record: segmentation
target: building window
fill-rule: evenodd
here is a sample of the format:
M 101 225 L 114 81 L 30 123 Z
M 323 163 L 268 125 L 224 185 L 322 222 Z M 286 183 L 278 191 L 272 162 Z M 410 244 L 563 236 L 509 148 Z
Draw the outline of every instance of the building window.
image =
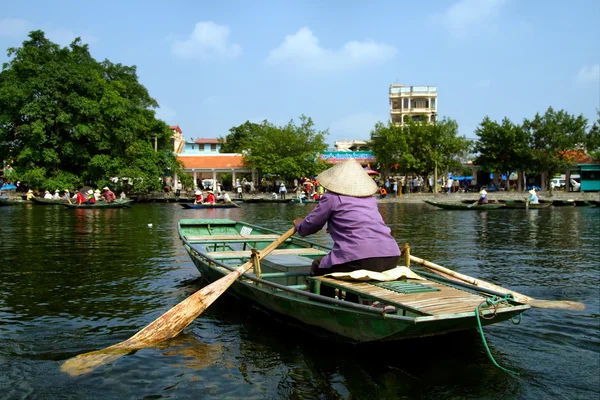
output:
M 431 99 L 431 108 L 435 108 L 436 106 L 436 99 Z
M 204 145 L 199 145 L 198 151 L 203 152 L 204 150 Z
M 195 145 L 193 143 L 191 146 L 191 150 L 194 150 L 195 149 Z
M 215 144 L 211 144 L 211 151 L 213 152 L 217 151 L 216 150 L 217 145 Z
M 403 108 L 406 108 L 404 109 L 408 108 L 408 104 L 409 100 L 408 98 L 404 98 L 403 100 L 403 104 L 404 104 Z

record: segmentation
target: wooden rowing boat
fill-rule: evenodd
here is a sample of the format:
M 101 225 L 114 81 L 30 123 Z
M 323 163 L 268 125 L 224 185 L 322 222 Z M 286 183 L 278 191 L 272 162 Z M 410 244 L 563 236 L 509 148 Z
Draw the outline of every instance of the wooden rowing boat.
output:
M 288 203 L 292 201 L 294 199 L 270 199 L 256 198 L 252 198 L 250 199 L 244 199 L 245 204 L 246 203 Z
M 447 210 L 487 210 L 500 209 L 505 207 L 505 204 L 500 203 L 479 205 L 480 204 L 474 204 L 468 205 L 463 203 L 457 202 L 438 202 L 430 200 L 424 200 L 426 203 L 439 208 Z
M 204 203 L 199 203 L 195 204 L 191 203 L 184 203 L 180 204 L 183 208 L 188 209 L 199 209 L 220 208 L 240 208 L 240 206 L 232 202 L 228 203 L 218 203 L 214 204 Z
M 301 199 L 303 200 L 297 199 L 292 199 L 292 202 L 296 203 L 309 204 L 317 204 L 321 201 L 319 200 L 309 200 Z
M 72 209 L 98 209 L 121 208 L 130 208 L 133 201 L 127 199 L 125 200 L 117 200 L 113 202 L 109 203 L 103 202 L 98 202 L 91 204 L 82 203 L 80 204 L 75 203 L 69 204 L 71 203 L 62 204 L 66 207 Z
M 31 204 L 31 202 L 30 201 L 17 199 L 11 198 L 0 198 L 0 206 L 23 205 L 21 204 Z
M 33 197 L 31 200 L 34 204 L 39 205 L 57 205 L 59 206 L 64 204 L 68 204 L 68 201 L 60 199 L 48 199 Z
M 387 341 L 443 334 L 477 327 L 476 308 L 492 295 L 489 290 L 472 286 L 468 289 L 435 275 L 424 280 L 398 280 L 389 282 L 337 280 L 329 277 L 310 277 L 310 267 L 313 260 L 328 253 L 330 248 L 295 237 L 288 239 L 232 284 L 227 293 L 255 304 L 268 313 L 307 328 L 310 332 L 344 341 L 359 342 Z M 178 225 L 178 232 L 184 246 L 203 278 L 210 282 L 215 282 L 251 258 L 253 253 L 266 247 L 280 236 L 277 232 L 253 225 L 226 219 L 181 219 Z M 484 317 L 480 320 L 486 325 L 504 321 L 527 310 L 530 305 L 508 300 L 495 308 L 480 309 Z M 388 306 L 384 308 L 374 306 L 375 302 Z
M 508 209 L 540 209 L 547 208 L 553 205 L 552 204 L 552 203 L 527 204 L 526 202 L 511 202 L 505 204 L 505 208 Z

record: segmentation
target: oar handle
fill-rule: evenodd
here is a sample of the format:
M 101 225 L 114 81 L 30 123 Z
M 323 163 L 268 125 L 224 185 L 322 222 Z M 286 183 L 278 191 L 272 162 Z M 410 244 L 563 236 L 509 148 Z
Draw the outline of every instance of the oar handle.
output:
M 410 257 L 413 262 L 420 264 L 428 268 L 448 275 L 473 285 L 494 290 L 500 292 L 512 294 L 516 301 L 523 303 L 530 303 L 533 299 L 525 295 L 519 293 L 499 286 L 485 281 L 476 279 L 467 275 L 462 274 L 439 265 L 417 257 L 411 255 Z

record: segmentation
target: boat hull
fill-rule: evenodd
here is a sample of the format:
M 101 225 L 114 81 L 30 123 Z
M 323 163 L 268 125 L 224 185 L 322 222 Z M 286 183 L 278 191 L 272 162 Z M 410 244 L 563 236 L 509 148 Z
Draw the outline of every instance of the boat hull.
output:
M 274 277 L 266 277 L 269 273 L 264 273 L 269 255 L 261 262 L 264 280 L 251 273 L 247 273 L 232 284 L 227 293 L 248 302 L 249 300 L 260 309 L 278 318 L 292 321 L 310 332 L 319 336 L 325 336 L 338 340 L 359 343 L 397 340 L 437 335 L 463 330 L 475 328 L 477 324 L 474 307 L 467 312 L 433 315 L 409 309 L 399 309 L 397 314 L 385 314 L 376 308 L 348 301 L 335 300 L 316 293 L 309 283 L 308 273 L 298 272 L 290 274 L 282 273 L 277 277 L 288 280 L 277 284 Z M 219 226 L 228 220 L 202 220 L 211 227 L 193 226 L 193 220 L 181 220 L 179 227 L 179 234 L 190 257 L 203 278 L 209 283 L 217 281 L 239 265 L 242 259 L 235 264 L 227 264 L 215 257 L 226 256 L 227 251 L 218 251 L 236 244 L 229 232 Z M 486 325 L 506 320 L 526 310 L 530 306 L 517 304 L 506 309 L 499 311 L 490 319 L 482 319 L 482 324 Z M 292 237 L 286 242 L 290 245 L 281 251 L 303 251 L 310 242 Z M 276 233 L 264 228 L 259 232 L 255 226 L 247 224 L 256 235 Z M 246 236 L 245 248 L 248 243 L 263 249 L 266 244 L 259 246 L 258 241 Z M 208 232 L 213 232 L 215 240 L 204 239 L 200 240 L 194 238 L 206 238 Z M 324 250 L 323 246 L 314 244 L 313 250 Z M 282 261 L 283 265 L 287 265 L 278 253 L 274 258 Z M 220 242 L 225 236 L 229 242 Z M 203 251 L 205 245 L 211 251 Z M 481 296 L 481 302 L 485 301 L 485 297 Z M 296 288 L 306 286 L 301 290 Z
M 271 204 L 284 203 L 288 203 L 292 201 L 294 199 L 244 199 L 243 201 L 246 203 L 266 203 Z
M 63 200 L 61 199 L 57 200 L 53 199 L 33 198 L 31 200 L 34 204 L 39 205 L 49 205 L 60 206 L 64 204 L 68 204 L 68 201 Z
M 120 200 L 110 203 L 101 203 L 85 204 L 87 203 L 75 204 L 77 203 L 69 204 L 70 203 L 62 204 L 66 207 L 70 209 L 105 209 L 126 208 L 130 208 L 132 201 L 130 200 Z
M 241 207 L 236 204 L 232 203 L 226 203 L 208 204 L 204 204 L 182 203 L 181 206 L 186 209 L 200 209 L 221 208 L 237 208 Z
M 516 202 L 512 202 L 510 203 L 506 203 L 505 208 L 510 209 L 541 209 L 548 208 L 552 206 L 552 203 L 547 203 L 531 204 Z
M 439 202 L 428 200 L 424 200 L 427 204 L 446 210 L 490 210 L 501 209 L 505 207 L 505 204 L 501 204 L 499 203 L 483 205 L 473 204 L 469 205 L 462 203 L 449 203 Z

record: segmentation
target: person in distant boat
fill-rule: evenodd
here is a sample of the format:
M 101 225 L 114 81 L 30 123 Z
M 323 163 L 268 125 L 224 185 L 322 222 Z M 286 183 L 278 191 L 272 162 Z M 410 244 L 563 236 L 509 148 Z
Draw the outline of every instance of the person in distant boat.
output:
M 67 201 L 70 199 L 70 191 L 68 189 L 64 189 L 64 193 L 62 197 L 62 200 Z
M 225 203 L 230 203 L 233 201 L 227 192 L 222 192 L 222 198 Z
M 527 202 L 528 202 L 531 204 L 539 204 L 539 199 L 536 193 L 536 192 L 535 188 L 533 188 L 527 192 L 531 195 L 527 198 Z
M 57 190 L 55 190 L 53 197 L 53 199 L 58 200 L 60 199 L 60 192 L 57 188 Z
M 97 188 L 94 192 L 94 198 L 97 203 L 99 201 L 102 200 L 101 191 L 98 189 Z
M 96 199 L 94 195 L 94 191 L 90 189 L 87 192 L 87 199 L 86 203 L 89 204 L 94 204 L 96 203 Z
M 202 192 L 199 190 L 198 189 L 195 193 L 195 199 L 194 204 L 203 203 L 204 200 Z
M 480 195 L 479 200 L 478 198 L 477 204 L 481 205 L 486 204 L 490 203 L 489 202 L 486 189 L 485 191 L 483 188 L 479 193 Z
M 29 189 L 26 196 L 26 200 L 31 200 L 31 198 L 35 197 L 33 190 Z
M 209 190 L 207 196 L 206 203 L 211 204 L 215 204 L 216 202 L 216 198 L 212 190 Z
M 76 203 L 78 204 L 87 203 L 87 199 L 81 191 L 80 191 L 76 193 Z
M 284 182 L 281 182 L 280 185 L 279 190 L 279 194 L 281 198 L 281 199 L 285 199 L 286 197 L 287 190 Z
M 313 261 L 311 275 L 322 275 L 335 272 L 349 272 L 362 269 L 379 272 L 395 268 L 399 263 L 401 252 L 392 234 L 390 228 L 386 226 L 377 207 L 377 199 L 373 196 L 378 190 L 377 185 L 355 159 L 349 159 L 321 173 L 317 179 L 327 191 L 322 197 L 317 207 L 313 209 L 306 218 L 297 218 L 293 222 L 299 235 L 303 237 L 318 232 L 325 224 L 334 242 L 333 250 L 322 259 Z
M 107 203 L 111 203 L 115 201 L 116 199 L 114 192 L 113 192 L 107 187 L 103 187 L 102 190 L 102 195 Z
M 53 197 L 48 190 L 46 190 L 44 195 L 44 199 L 51 199 L 49 200 L 53 199 Z

